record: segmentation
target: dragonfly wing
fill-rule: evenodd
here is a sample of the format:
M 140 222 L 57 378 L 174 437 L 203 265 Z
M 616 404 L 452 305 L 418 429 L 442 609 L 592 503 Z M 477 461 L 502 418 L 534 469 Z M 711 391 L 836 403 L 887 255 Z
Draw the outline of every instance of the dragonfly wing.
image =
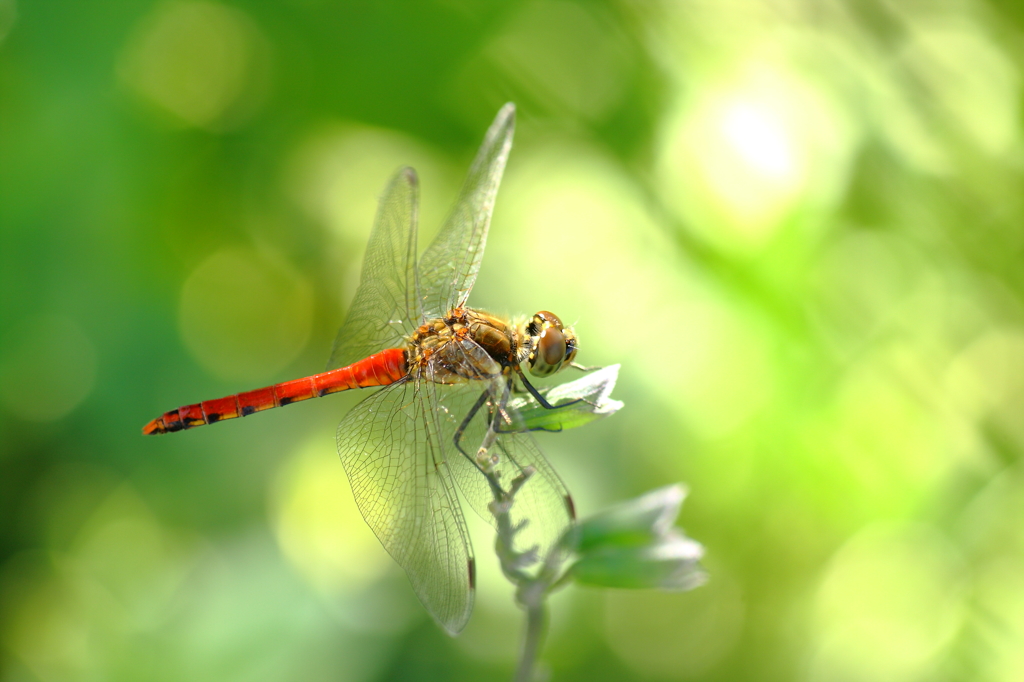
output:
M 513 524 L 524 524 L 515 539 L 515 549 L 521 552 L 536 547 L 542 558 L 574 521 L 575 515 L 569 492 L 515 412 L 507 406 L 504 376 L 480 372 L 473 380 L 453 385 L 425 383 L 423 389 L 432 393 L 432 400 L 443 407 L 433 413 L 449 470 L 466 500 L 478 514 L 493 526 L 497 523 L 489 508 L 494 496 L 483 474 L 471 459 L 485 441 L 494 414 L 500 410 L 499 433 L 486 454 L 499 459 L 496 468 L 502 488 L 508 490 L 512 481 L 531 467 L 533 472 L 516 494 L 511 513 Z M 462 354 L 461 368 L 486 368 L 489 356 L 471 340 L 464 340 L 454 348 L 452 354 Z M 466 423 L 466 417 L 475 410 L 474 416 Z M 457 435 L 460 448 L 455 445 Z
M 340 423 L 337 434 L 338 450 L 360 512 L 385 548 L 406 572 L 416 594 L 428 611 L 446 631 L 454 635 L 464 629 L 473 608 L 475 571 L 473 555 L 465 523 L 450 476 L 444 462 L 429 404 L 421 396 L 416 381 L 404 381 L 381 390 L 359 403 Z
M 449 310 L 464 304 L 475 282 L 485 248 L 487 233 L 496 195 L 511 147 L 515 120 L 515 106 L 509 102 L 499 112 L 487 133 L 484 141 L 471 167 L 456 203 L 436 237 L 421 258 L 419 273 L 424 314 L 428 319 L 442 316 Z
M 414 169 L 403 168 L 391 179 L 381 198 L 363 264 L 360 283 L 348 313 L 336 339 L 327 367 L 331 369 L 346 366 L 381 350 L 402 345 L 403 341 L 421 322 L 416 265 L 418 205 L 418 180 Z

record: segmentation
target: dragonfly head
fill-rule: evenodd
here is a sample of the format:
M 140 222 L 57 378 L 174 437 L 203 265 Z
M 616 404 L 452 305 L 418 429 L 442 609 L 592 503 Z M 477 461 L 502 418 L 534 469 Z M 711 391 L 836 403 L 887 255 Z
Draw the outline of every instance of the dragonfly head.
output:
M 531 374 L 540 377 L 545 377 L 555 373 L 572 362 L 577 351 L 577 340 L 574 330 L 570 327 L 565 327 L 557 316 L 550 312 L 542 311 L 535 314 L 527 326 L 527 331 L 530 341 L 530 353 L 528 357 L 528 363 Z

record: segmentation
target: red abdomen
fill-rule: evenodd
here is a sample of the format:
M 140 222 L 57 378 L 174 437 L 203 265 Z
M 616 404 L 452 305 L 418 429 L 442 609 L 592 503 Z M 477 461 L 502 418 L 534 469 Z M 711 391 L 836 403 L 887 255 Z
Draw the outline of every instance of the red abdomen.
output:
M 406 351 L 397 347 L 374 354 L 349 366 L 251 391 L 181 407 L 151 421 L 143 429 L 143 434 L 148 435 L 172 432 L 234 418 L 312 398 L 350 389 L 389 385 L 407 377 Z

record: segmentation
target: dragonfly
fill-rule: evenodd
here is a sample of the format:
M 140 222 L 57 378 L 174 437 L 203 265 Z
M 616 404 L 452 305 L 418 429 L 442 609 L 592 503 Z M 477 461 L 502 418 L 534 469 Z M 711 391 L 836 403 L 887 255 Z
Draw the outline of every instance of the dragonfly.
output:
M 543 455 L 516 405 L 557 411 L 580 400 L 552 405 L 525 375 L 548 377 L 574 364 L 579 342 L 573 329 L 547 310 L 513 321 L 466 305 L 479 272 L 495 199 L 512 143 L 516 110 L 510 102 L 499 111 L 477 154 L 455 204 L 432 243 L 417 259 L 418 177 L 412 168 L 401 168 L 390 181 L 381 197 L 355 297 L 339 332 L 325 372 L 222 398 L 179 407 L 147 423 L 144 435 L 181 431 L 351 389 L 381 387 L 350 410 L 337 427 L 337 447 L 360 513 L 381 543 L 406 573 L 418 598 L 438 623 L 453 636 L 464 628 L 473 609 L 477 566 L 458 494 L 484 519 L 496 526 L 492 505 L 497 495 L 515 489 L 511 518 L 524 556 L 546 556 L 575 519 L 574 503 L 565 485 Z

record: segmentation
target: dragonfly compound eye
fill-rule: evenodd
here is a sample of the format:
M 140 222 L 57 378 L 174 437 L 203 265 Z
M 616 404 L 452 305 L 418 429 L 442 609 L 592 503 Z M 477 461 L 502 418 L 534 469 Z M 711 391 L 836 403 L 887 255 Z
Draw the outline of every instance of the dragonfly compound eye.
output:
M 566 342 L 566 351 L 563 365 L 568 365 L 573 362 L 578 349 L 577 340 L 574 330 L 570 327 L 563 330 Z
M 529 358 L 529 366 L 531 374 L 541 377 L 548 376 L 558 371 L 562 366 L 569 352 L 566 335 L 564 334 L 561 322 L 554 314 L 547 312 L 540 312 L 534 316 L 528 328 L 531 339 L 532 348 Z M 571 335 L 572 343 L 575 346 L 575 336 Z

